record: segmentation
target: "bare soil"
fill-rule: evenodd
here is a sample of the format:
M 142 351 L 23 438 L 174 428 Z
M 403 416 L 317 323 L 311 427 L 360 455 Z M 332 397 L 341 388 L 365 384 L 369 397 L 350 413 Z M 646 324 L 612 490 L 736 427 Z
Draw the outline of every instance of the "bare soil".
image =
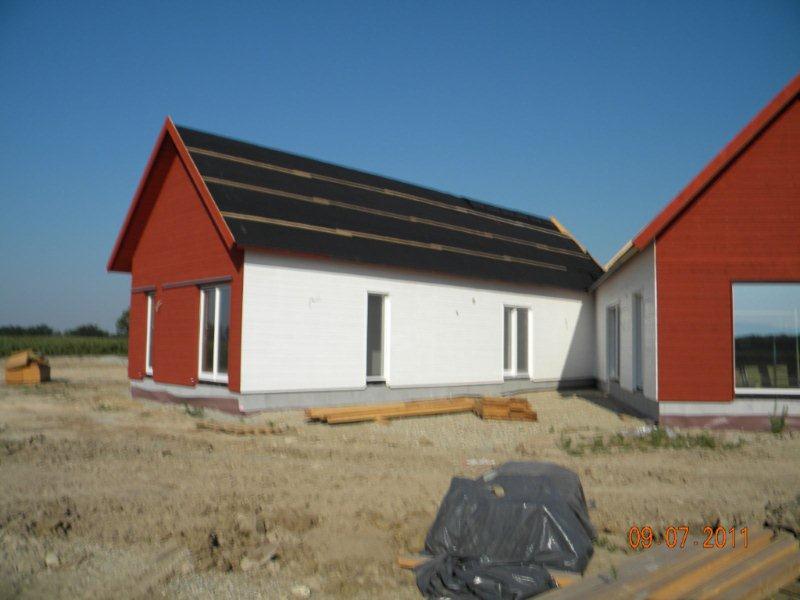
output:
M 164 597 L 293 598 L 309 593 L 318 598 L 418 598 L 412 574 L 394 566 L 397 554 L 419 551 L 451 476 L 473 477 L 507 460 L 544 460 L 561 464 L 579 473 L 600 539 L 588 573 L 609 569 L 628 552 L 626 538 L 629 527 L 649 525 L 659 532 L 669 525 L 690 525 L 695 531 L 712 522 L 759 526 L 765 517 L 765 504 L 791 501 L 800 490 L 800 438 L 797 434 L 725 433 L 714 448 L 650 448 L 640 443 L 623 449 L 585 442 L 582 456 L 566 451 L 564 439 L 584 440 L 636 431 L 644 422 L 616 411 L 598 391 L 529 394 L 528 398 L 539 415 L 538 423 L 484 422 L 469 414 L 400 420 L 384 425 L 370 423 L 340 426 L 305 423 L 301 411 L 265 413 L 246 419 L 254 423 L 276 422 L 290 429 L 281 435 L 235 436 L 197 429 L 197 417 L 180 406 L 134 401 L 129 397 L 124 360 L 110 357 L 52 359 L 53 383 L 28 388 L 0 386 L 0 597 Z M 176 567 L 154 574 L 165 553 L 184 548 Z M 269 561 L 262 554 L 270 543 L 278 544 L 279 556 Z M 206 411 L 203 419 L 240 420 Z

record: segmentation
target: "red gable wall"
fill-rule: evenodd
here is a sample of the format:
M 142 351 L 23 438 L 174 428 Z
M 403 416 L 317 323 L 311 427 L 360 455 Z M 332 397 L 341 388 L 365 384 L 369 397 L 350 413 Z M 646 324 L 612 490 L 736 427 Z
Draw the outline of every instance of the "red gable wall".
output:
M 738 281 L 800 281 L 800 102 L 796 98 L 758 138 L 656 239 L 658 310 L 658 400 L 693 400 L 728 401 L 734 397 L 732 310 L 732 283 Z
M 145 294 L 137 288 L 156 287 L 155 329 L 152 360 L 155 381 L 183 385 L 197 384 L 199 344 L 199 289 L 196 284 L 173 287 L 168 284 L 213 278 L 231 277 L 231 309 L 229 349 L 229 388 L 238 392 L 240 383 L 240 344 L 242 288 L 242 252 L 234 249 L 229 251 L 217 228 L 172 140 L 167 136 L 157 154 L 133 215 L 129 232 L 138 236 L 131 263 L 132 285 L 129 350 L 129 377 L 143 378 L 145 370 L 146 310 Z

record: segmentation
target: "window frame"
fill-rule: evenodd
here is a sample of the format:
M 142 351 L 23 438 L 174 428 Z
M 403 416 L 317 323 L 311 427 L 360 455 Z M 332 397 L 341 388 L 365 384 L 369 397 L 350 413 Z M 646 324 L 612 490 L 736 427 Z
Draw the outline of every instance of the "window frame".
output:
M 366 384 L 386 383 L 388 379 L 389 358 L 388 353 L 389 343 L 389 294 L 385 292 L 375 291 L 367 291 L 366 297 L 365 314 L 365 369 L 364 371 Z M 366 355 L 369 348 L 369 302 L 370 296 L 381 297 L 381 366 L 379 375 L 369 375 L 369 360 Z
M 152 352 L 154 325 L 155 291 L 146 292 L 146 328 L 145 351 L 145 372 L 146 376 L 153 376 Z
M 222 288 L 227 287 L 229 291 L 229 300 L 230 298 L 230 283 L 223 284 L 205 285 L 198 288 L 200 297 L 199 326 L 198 371 L 198 381 L 212 383 L 223 383 L 227 384 L 229 380 L 228 373 L 219 373 L 219 356 L 220 294 Z M 213 356 L 213 371 L 203 371 L 203 352 L 205 339 L 204 330 L 205 297 L 208 290 L 214 290 L 214 313 Z M 230 327 L 230 313 L 228 317 Z M 230 301 L 228 308 L 230 312 Z
M 501 367 L 504 380 L 521 379 L 532 379 L 532 308 L 528 306 L 503 304 L 503 310 L 501 334 L 502 362 Z M 519 311 L 524 311 L 526 316 L 526 342 L 525 346 L 526 354 L 526 370 L 521 372 L 518 368 L 519 356 L 518 323 L 518 317 Z M 510 335 L 511 355 L 509 363 L 510 369 L 505 369 L 505 362 L 508 350 L 506 346 L 506 332 L 505 317 L 507 309 L 511 311 Z
M 633 293 L 631 297 L 631 328 L 632 338 L 631 342 L 632 358 L 632 389 L 636 392 L 642 392 L 644 385 L 644 299 L 642 291 L 640 290 Z
M 739 280 L 737 281 L 731 281 L 730 291 L 731 289 L 731 317 L 732 369 L 734 396 L 745 397 L 761 396 L 772 397 L 800 396 L 800 387 L 796 388 L 760 387 L 741 387 L 737 386 L 736 341 L 736 315 L 734 287 L 738 284 L 753 285 L 762 285 L 766 286 L 775 285 L 800 285 L 800 281 L 763 281 Z M 796 357 L 797 361 L 800 357 Z
M 621 360 L 620 350 L 621 324 L 621 311 L 619 302 L 615 302 L 606 306 L 605 320 L 606 328 L 605 336 L 606 338 L 606 375 L 609 382 L 620 383 Z M 609 337 L 610 327 L 609 314 L 613 311 L 615 314 L 615 321 L 616 329 L 614 337 L 615 345 L 613 354 L 615 367 L 615 374 L 612 376 L 610 365 L 611 365 L 610 358 L 612 354 L 611 349 L 611 345 Z

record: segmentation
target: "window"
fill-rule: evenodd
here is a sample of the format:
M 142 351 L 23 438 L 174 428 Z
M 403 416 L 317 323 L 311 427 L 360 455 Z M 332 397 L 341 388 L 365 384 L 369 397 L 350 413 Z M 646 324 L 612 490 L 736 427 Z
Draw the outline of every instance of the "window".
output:
M 151 292 L 146 294 L 147 311 L 146 350 L 145 371 L 146 375 L 153 376 L 152 355 L 154 330 L 155 308 L 155 292 Z
M 225 285 L 201 288 L 200 362 L 200 379 L 208 381 L 221 382 L 227 382 L 228 364 L 229 319 L 230 315 L 230 285 Z
M 606 317 L 606 346 L 607 368 L 607 373 L 609 381 L 619 381 L 619 307 L 615 305 L 607 308 Z
M 733 319 L 735 382 L 736 393 L 749 394 L 772 394 L 779 393 L 800 394 L 800 284 L 778 283 L 765 284 L 749 283 L 733 284 Z
M 643 303 L 641 294 L 634 294 L 632 299 L 633 319 L 633 341 L 633 387 L 635 391 L 639 391 L 643 390 Z
M 527 377 L 529 373 L 529 309 L 518 307 L 504 307 L 504 339 L 503 368 L 505 377 Z
M 384 366 L 385 322 L 385 296 L 378 294 L 368 294 L 367 311 L 366 377 L 368 382 L 385 381 Z

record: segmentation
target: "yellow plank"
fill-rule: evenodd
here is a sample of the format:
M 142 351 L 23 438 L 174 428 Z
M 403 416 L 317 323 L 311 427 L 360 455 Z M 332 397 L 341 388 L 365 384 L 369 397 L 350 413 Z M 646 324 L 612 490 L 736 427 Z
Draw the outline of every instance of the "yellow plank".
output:
M 711 580 L 724 570 L 734 564 L 745 561 L 771 544 L 771 533 L 765 533 L 755 537 L 747 547 L 741 546 L 735 548 L 726 553 L 721 553 L 695 570 L 667 582 L 664 586 L 657 589 L 651 596 L 652 600 L 668 600 L 684 596 L 687 591 L 694 589 L 703 583 Z M 706 552 L 713 553 L 719 551 L 715 549 L 702 549 Z
M 775 542 L 748 559 L 746 563 L 739 565 L 735 573 L 730 573 L 728 577 L 718 579 L 693 592 L 693 596 L 701 600 L 723 599 L 727 597 L 729 592 L 734 592 L 736 587 L 768 570 L 775 564 L 792 556 L 797 556 L 799 552 L 797 541 L 792 537 L 786 536 Z

